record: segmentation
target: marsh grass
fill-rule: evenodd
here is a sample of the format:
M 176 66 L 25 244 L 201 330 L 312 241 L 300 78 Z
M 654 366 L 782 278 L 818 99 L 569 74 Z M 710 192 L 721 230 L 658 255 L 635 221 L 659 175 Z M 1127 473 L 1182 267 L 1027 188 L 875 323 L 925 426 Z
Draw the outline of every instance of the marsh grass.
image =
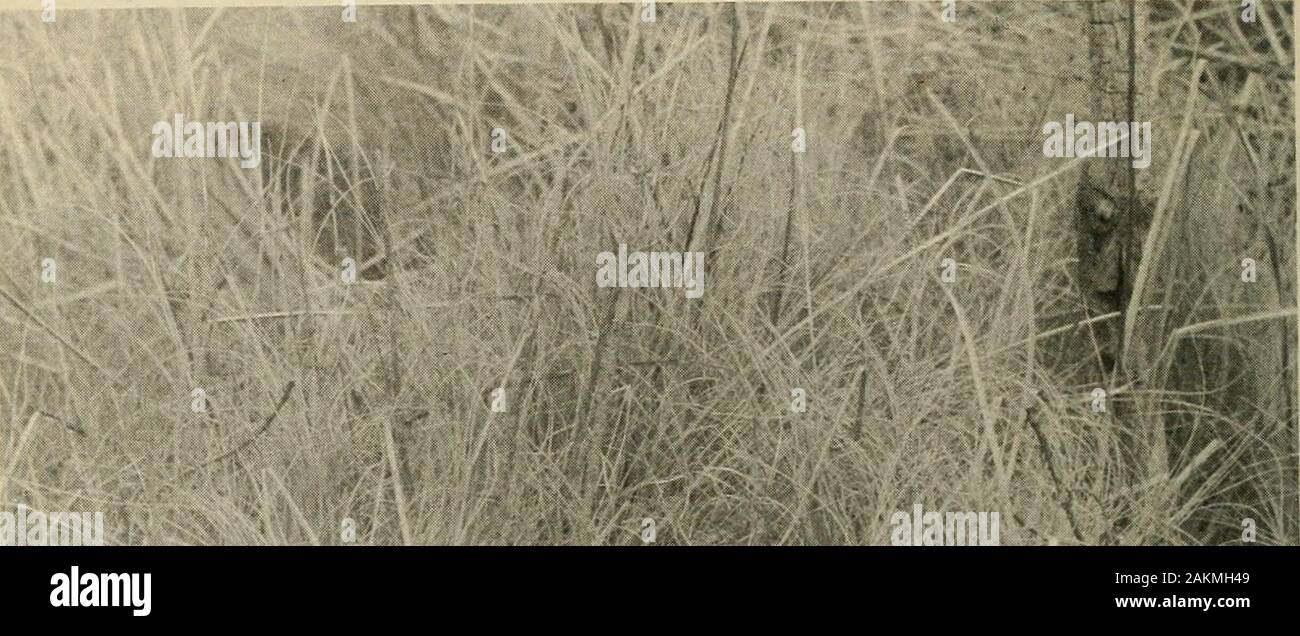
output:
M 1151 14 L 1143 111 L 1161 134 L 1145 191 L 1159 194 L 1162 223 L 1145 246 L 1144 292 L 1134 302 L 1134 380 L 1105 379 L 1086 327 L 1098 319 L 1081 314 L 1068 227 L 1078 166 L 1042 159 L 1039 128 L 1085 100 L 1077 11 L 1067 3 L 969 3 L 957 25 L 941 23 L 928 4 L 660 5 L 657 24 L 638 24 L 632 6 L 375 8 L 357 25 L 339 24 L 334 9 L 98 12 L 48 25 L 3 15 L 13 45 L 0 54 L 3 278 L 0 282 L 0 501 L 47 510 L 105 510 L 109 544 L 334 544 L 343 518 L 356 519 L 359 543 L 637 544 L 640 519 L 655 518 L 662 544 L 887 543 L 893 510 L 1001 510 L 1003 543 L 1233 543 L 1250 516 L 1265 544 L 1298 540 L 1294 415 L 1294 153 L 1290 4 L 1263 3 L 1272 49 L 1234 33 L 1226 9 L 1179 7 Z M 372 236 L 385 275 L 340 285 L 336 241 L 322 250 L 320 210 L 292 210 L 264 173 L 217 161 L 151 159 L 149 125 L 176 111 L 196 118 L 277 122 L 332 157 L 328 187 L 372 194 L 339 209 Z M 592 281 L 594 255 L 623 242 L 638 248 L 708 251 L 707 294 L 694 303 L 673 290 L 598 289 Z M 1138 484 L 1121 476 L 1127 430 L 1163 438 Z M 1089 409 L 1096 386 L 1128 404 L 1124 421 Z M 809 151 L 792 164 L 789 134 L 798 119 L 809 132 Z M 1250 254 L 1261 264 L 1258 284 L 1240 284 L 1238 262 Z M 60 263 L 57 284 L 41 283 L 38 264 L 47 256 Z M 492 128 L 509 130 L 510 152 L 490 152 Z M 957 282 L 939 282 L 941 258 L 959 261 Z M 208 413 L 189 410 L 193 388 L 207 390 Z M 809 394 L 807 413 L 790 411 L 791 388 Z M 1187 47 L 1216 54 L 1204 70 L 1188 60 Z M 495 388 L 505 387 L 506 412 L 490 409 Z

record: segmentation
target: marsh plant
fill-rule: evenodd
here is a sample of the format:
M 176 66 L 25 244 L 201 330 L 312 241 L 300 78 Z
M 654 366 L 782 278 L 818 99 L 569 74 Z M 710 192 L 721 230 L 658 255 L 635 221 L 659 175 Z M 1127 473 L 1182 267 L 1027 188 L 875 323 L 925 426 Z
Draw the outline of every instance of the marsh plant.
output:
M 1215 544 L 1251 542 L 1300 542 L 1296 450 L 1293 26 L 1290 2 L 1223 2 L 964 2 L 666 3 L 184 9 L 55 11 L 52 0 L 0 17 L 0 323 L 0 509 L 103 510 L 106 544 L 890 544 L 894 511 L 997 511 L 998 542 L 1008 544 Z

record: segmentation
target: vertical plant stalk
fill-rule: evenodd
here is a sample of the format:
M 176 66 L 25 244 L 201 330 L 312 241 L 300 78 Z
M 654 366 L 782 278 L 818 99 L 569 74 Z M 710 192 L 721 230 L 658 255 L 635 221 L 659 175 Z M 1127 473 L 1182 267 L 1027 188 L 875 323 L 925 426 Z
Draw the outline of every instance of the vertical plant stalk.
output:
M 411 534 L 407 514 L 407 504 L 398 456 L 392 428 L 392 416 L 382 417 L 383 427 L 385 455 L 392 481 L 392 489 L 394 494 L 398 517 L 401 537 L 404 546 L 411 546 Z
M 731 114 L 734 98 L 740 56 L 739 49 L 739 21 L 736 3 L 731 3 L 731 24 L 727 84 L 723 104 L 723 109 L 717 132 L 718 136 L 716 161 L 712 161 L 709 167 L 713 174 L 710 205 L 707 217 L 707 231 L 700 243 L 710 245 L 711 258 L 716 252 L 716 243 L 722 231 L 722 225 L 719 213 L 719 201 L 721 194 L 721 181 L 726 162 L 731 125 Z M 698 207 L 695 214 L 692 218 L 687 237 L 688 252 L 695 243 L 695 230 L 698 213 Z
M 1125 158 L 1108 158 L 1091 163 L 1085 161 L 1080 177 L 1076 214 L 1079 267 L 1078 276 L 1086 313 L 1090 316 L 1119 312 L 1117 322 L 1093 334 L 1093 341 L 1100 344 L 1103 381 L 1118 381 L 1122 377 L 1127 344 L 1126 330 L 1132 326 L 1130 301 L 1134 272 L 1133 233 L 1139 229 L 1136 193 L 1136 177 L 1131 160 L 1126 167 L 1119 164 Z M 1134 121 L 1136 106 L 1136 23 L 1135 2 L 1127 1 L 1127 15 L 1122 14 L 1119 0 L 1105 0 L 1098 2 L 1087 2 L 1085 30 L 1091 71 L 1088 87 L 1092 121 Z M 1125 481 L 1131 484 L 1141 483 L 1143 467 L 1142 436 L 1126 403 L 1116 400 L 1113 404 L 1113 415 L 1124 459 Z M 1126 74 L 1123 85 L 1118 78 L 1120 71 Z M 1119 29 L 1123 25 L 1126 37 L 1121 40 Z
M 1201 75 L 1207 66 L 1202 59 L 1194 65 L 1185 104 L 1183 120 L 1175 144 L 1170 164 L 1166 172 L 1149 226 L 1141 243 L 1134 247 L 1142 252 L 1132 276 L 1132 293 L 1127 295 L 1128 304 L 1122 308 L 1123 331 L 1122 350 L 1128 355 L 1141 299 L 1145 296 L 1147 285 L 1153 280 L 1155 264 L 1161 262 L 1168 239 L 1170 225 L 1172 221 L 1170 209 L 1174 188 L 1180 174 L 1189 168 L 1193 149 L 1199 137 L 1199 131 L 1192 127 L 1193 111 Z M 1164 454 L 1165 437 L 1162 423 L 1158 419 L 1147 440 L 1141 441 L 1151 443 L 1151 454 L 1138 455 L 1153 463 L 1158 474 L 1167 474 L 1167 459 Z M 1135 359 L 1125 366 L 1133 371 Z
M 1137 271 L 1128 271 L 1132 257 L 1127 253 L 1131 246 L 1142 247 L 1141 236 L 1134 236 L 1135 242 L 1122 237 L 1124 247 L 1120 256 L 1120 291 L 1119 304 L 1121 329 L 1118 340 L 1119 344 L 1115 359 L 1117 376 L 1123 377 L 1127 367 L 1125 363 L 1137 312 L 1134 299 L 1140 300 L 1141 290 L 1134 287 Z M 1125 121 L 1132 123 L 1136 121 L 1136 68 L 1137 64 L 1136 41 L 1136 6 L 1134 0 L 1128 0 L 1127 31 L 1127 88 L 1125 92 Z M 1144 229 L 1137 224 L 1140 213 L 1136 184 L 1136 168 L 1131 161 L 1126 161 L 1124 172 L 1125 199 L 1124 212 L 1127 227 L 1121 227 L 1122 231 L 1137 233 Z M 1140 263 L 1139 270 L 1147 270 L 1153 265 L 1148 262 L 1144 268 Z M 1132 146 L 1132 133 L 1130 129 L 1130 146 Z M 1145 256 L 1145 250 L 1138 256 Z
M 1120 378 L 1125 378 L 1125 360 L 1136 309 L 1130 306 L 1133 292 L 1126 267 L 1129 257 L 1121 250 L 1120 260 L 1119 303 L 1121 329 L 1117 339 L 1118 348 L 1115 352 L 1115 375 Z M 1128 0 L 1127 32 L 1128 38 L 1128 84 L 1125 93 L 1125 119 L 1131 127 L 1135 123 L 1136 60 L 1135 37 L 1135 0 Z M 1131 161 L 1127 161 L 1124 172 L 1126 199 L 1123 212 L 1126 224 L 1132 223 L 1139 212 L 1137 208 L 1136 173 Z M 1135 418 L 1123 417 L 1127 414 L 1126 403 L 1120 402 L 1116 404 L 1116 419 L 1120 426 L 1128 426 L 1138 446 L 1131 451 L 1141 460 L 1150 461 L 1142 454 L 1149 452 L 1148 440 L 1137 438 L 1143 431 L 1135 430 L 1140 424 Z M 1144 475 L 1140 472 L 1132 476 L 1134 485 L 1141 482 Z M 1131 151 L 1133 146 L 1133 130 L 1129 128 L 1129 144 Z M 1125 248 L 1132 244 L 1126 237 L 1120 236 Z M 1155 417 L 1155 426 L 1160 428 L 1160 417 Z
M 795 210 L 802 222 L 804 273 L 804 291 L 808 318 L 809 349 L 812 367 L 817 367 L 816 352 L 815 320 L 813 316 L 813 309 L 811 287 L 811 251 L 810 247 L 811 235 L 810 220 L 807 215 L 804 193 L 805 181 L 802 153 L 791 153 L 796 155 L 794 166 L 794 186 Z M 802 42 L 796 45 L 796 100 L 797 116 L 801 125 L 803 108 L 802 81 L 803 49 Z
M 1098 315 L 1125 310 L 1120 297 L 1125 294 L 1126 278 L 1121 247 L 1125 244 L 1132 215 L 1126 195 L 1128 178 L 1133 172 L 1121 165 L 1123 158 L 1109 158 L 1098 161 L 1083 161 L 1079 182 L 1076 221 L 1079 245 L 1079 281 L 1089 315 Z M 1121 52 L 1116 31 L 1121 19 L 1116 0 L 1086 2 L 1086 30 L 1090 75 L 1087 87 L 1089 110 L 1088 119 L 1094 121 L 1116 121 L 1129 116 L 1129 103 L 1136 100 L 1122 86 L 1117 76 L 1119 72 L 1135 69 L 1135 62 L 1130 60 L 1121 67 L 1119 56 Z M 1123 338 L 1117 329 L 1108 326 L 1100 333 L 1103 355 L 1103 367 L 1118 366 L 1115 360 L 1122 358 Z M 1100 213 L 1106 207 L 1113 208 L 1113 218 Z M 1127 82 L 1135 88 L 1135 80 L 1131 72 Z M 1103 375 L 1117 369 L 1103 368 Z
M 865 422 L 866 394 L 868 367 L 865 359 L 858 377 L 857 395 L 856 400 L 857 405 L 854 426 L 852 433 L 852 439 L 856 442 L 860 443 L 863 437 Z
M 1073 507 L 1072 497 L 1059 478 L 1055 465 L 1054 457 L 1049 444 L 1037 421 L 1036 412 L 1036 405 L 1026 405 L 1025 418 L 1036 437 L 1044 461 L 1057 494 L 1058 500 L 1065 513 L 1073 535 L 1080 543 L 1084 543 L 1085 539 L 1081 534 Z
M 801 167 L 798 155 L 792 149 L 790 162 L 791 180 L 789 202 L 784 230 L 781 255 L 778 264 L 778 277 L 776 291 L 770 311 L 770 320 L 774 326 L 778 324 L 784 295 L 784 289 L 788 283 L 789 267 L 789 255 L 794 219 L 798 213 Z M 802 127 L 802 80 L 801 73 L 802 43 L 798 43 L 796 49 L 796 59 L 794 72 L 796 83 L 795 95 L 796 99 L 796 113 L 794 119 L 795 129 Z
M 1136 17 L 1135 0 L 1128 0 L 1127 32 L 1128 40 L 1127 44 L 1128 64 L 1128 83 L 1126 93 L 1126 121 L 1131 123 L 1136 121 L 1135 116 L 1136 84 Z M 1136 177 L 1136 168 L 1130 160 L 1126 165 L 1125 175 L 1128 206 L 1128 214 L 1131 218 L 1137 212 L 1133 209 L 1137 204 Z M 1132 143 L 1130 130 L 1130 148 Z

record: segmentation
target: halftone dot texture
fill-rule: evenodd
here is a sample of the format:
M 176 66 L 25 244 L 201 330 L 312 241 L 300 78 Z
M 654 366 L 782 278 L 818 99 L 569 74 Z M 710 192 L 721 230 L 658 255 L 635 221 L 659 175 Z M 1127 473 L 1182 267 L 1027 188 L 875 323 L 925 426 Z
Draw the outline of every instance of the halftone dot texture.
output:
M 48 25 L 36 10 L 0 14 L 0 235 L 0 504 L 47 510 L 104 510 L 108 544 L 338 544 L 347 517 L 360 544 L 641 544 L 641 519 L 655 519 L 656 544 L 889 544 L 895 511 L 998 511 L 1002 544 L 1239 543 L 1243 517 L 1255 519 L 1261 544 L 1300 541 L 1296 472 L 1293 7 L 1260 0 L 1256 22 L 1243 22 L 1237 3 L 957 1 L 956 21 L 942 21 L 940 2 L 658 4 L 655 23 L 641 23 L 637 4 L 359 7 L 355 24 L 342 21 L 343 7 L 63 11 Z M 1044 157 L 1046 122 L 1128 120 L 1131 74 L 1134 121 L 1151 123 L 1153 160 L 1128 189 L 1128 160 Z M 634 251 L 705 252 L 705 295 L 689 300 L 680 289 L 597 288 L 596 256 L 622 244 Z M 261 166 L 245 170 L 234 159 L 152 157 L 152 126 L 179 113 L 192 122 L 260 122 Z M 1108 200 L 1120 216 L 1101 219 L 1084 193 Z M 1241 259 L 1258 262 L 1258 281 L 1241 282 Z M 807 411 L 791 410 L 791 389 L 806 390 Z M 57 281 L 41 281 L 43 258 L 56 260 Z M 206 392 L 207 412 L 190 409 L 194 388 Z M 1095 388 L 1106 391 L 1106 413 L 1092 412 Z M 357 263 L 356 283 L 340 277 L 345 258 Z M 792 152 L 794 129 L 805 129 L 806 151 Z M 940 280 L 946 258 L 956 262 L 955 279 Z M 501 387 L 507 410 L 490 408 Z M 492 152 L 498 127 L 507 149 Z

